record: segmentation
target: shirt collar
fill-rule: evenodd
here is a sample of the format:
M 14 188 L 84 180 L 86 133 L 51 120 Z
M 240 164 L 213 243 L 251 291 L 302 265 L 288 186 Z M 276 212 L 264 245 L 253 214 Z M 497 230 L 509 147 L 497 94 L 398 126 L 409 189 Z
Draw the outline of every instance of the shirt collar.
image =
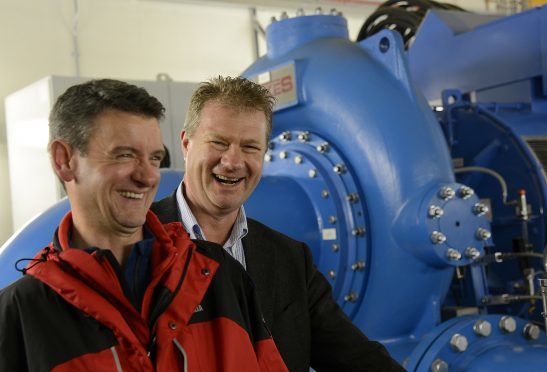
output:
M 177 203 L 179 208 L 180 216 L 185 229 L 189 234 L 191 239 L 207 240 L 206 239 L 184 196 L 183 189 L 183 182 L 181 182 L 176 192 Z M 235 223 L 232 229 L 230 236 L 224 245 L 225 248 L 231 247 L 238 241 L 245 237 L 248 232 L 247 221 L 245 211 L 243 206 L 241 206 L 238 213 Z

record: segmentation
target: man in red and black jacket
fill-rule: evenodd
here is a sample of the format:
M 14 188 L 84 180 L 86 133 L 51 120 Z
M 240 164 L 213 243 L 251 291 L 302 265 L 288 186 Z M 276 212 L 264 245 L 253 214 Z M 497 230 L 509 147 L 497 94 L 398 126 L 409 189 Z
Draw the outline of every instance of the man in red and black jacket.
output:
M 32 259 L 24 270 L 25 276 L 0 292 L 0 371 L 214 371 L 218 370 L 281 371 L 287 370 L 264 323 L 251 282 L 242 266 L 218 245 L 202 241 L 191 241 L 180 223 L 162 224 L 149 210 L 159 182 L 159 167 L 164 154 L 159 123 L 164 111 L 163 105 L 143 89 L 115 80 L 96 80 L 69 88 L 56 102 L 50 116 L 50 151 L 53 168 L 66 190 L 73 210 L 65 216 L 54 235 L 53 242 Z

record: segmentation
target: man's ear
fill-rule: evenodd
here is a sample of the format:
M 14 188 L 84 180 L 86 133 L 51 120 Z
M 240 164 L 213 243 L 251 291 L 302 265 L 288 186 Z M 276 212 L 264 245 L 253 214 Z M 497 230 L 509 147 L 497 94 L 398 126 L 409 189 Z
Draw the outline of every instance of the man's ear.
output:
M 74 155 L 75 152 L 70 145 L 63 141 L 59 140 L 54 140 L 50 145 L 50 151 L 52 160 L 52 164 L 55 172 L 60 179 L 64 182 L 72 181 L 75 177 L 75 164 L 73 160 Z
M 183 159 L 186 161 L 187 154 L 188 150 L 189 142 L 190 140 L 186 131 L 182 130 L 181 133 L 180 138 L 181 136 L 181 148 L 183 156 Z

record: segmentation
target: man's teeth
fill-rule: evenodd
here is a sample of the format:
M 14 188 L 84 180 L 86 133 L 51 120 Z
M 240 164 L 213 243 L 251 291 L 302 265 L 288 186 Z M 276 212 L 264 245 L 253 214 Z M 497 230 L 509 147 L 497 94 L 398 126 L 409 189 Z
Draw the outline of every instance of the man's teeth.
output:
M 242 179 L 240 178 L 232 178 L 216 174 L 213 175 L 221 182 L 224 183 L 232 184 L 236 183 Z
M 136 193 L 127 191 L 123 191 L 119 193 L 124 197 L 132 199 L 142 199 L 144 195 L 143 193 Z

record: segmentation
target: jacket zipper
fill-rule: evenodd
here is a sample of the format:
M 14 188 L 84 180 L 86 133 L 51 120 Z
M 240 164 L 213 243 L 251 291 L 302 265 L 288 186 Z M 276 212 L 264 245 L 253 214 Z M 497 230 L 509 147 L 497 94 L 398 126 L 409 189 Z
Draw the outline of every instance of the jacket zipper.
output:
M 183 359 L 183 371 L 186 372 L 188 371 L 187 360 L 187 355 L 184 349 L 177 339 L 175 338 L 172 340 L 176 347 L 179 351 L 180 352 Z
M 150 320 L 150 324 L 149 328 L 152 335 L 150 344 L 147 349 L 147 355 L 153 360 L 153 356 L 152 352 L 156 342 L 156 329 L 157 321 L 159 317 L 167 308 L 174 298 L 178 293 L 181 287 L 187 273 L 191 258 L 194 250 L 190 247 L 183 271 L 175 289 L 170 295 L 164 296 L 160 300 L 160 302 L 156 305 L 151 313 Z

